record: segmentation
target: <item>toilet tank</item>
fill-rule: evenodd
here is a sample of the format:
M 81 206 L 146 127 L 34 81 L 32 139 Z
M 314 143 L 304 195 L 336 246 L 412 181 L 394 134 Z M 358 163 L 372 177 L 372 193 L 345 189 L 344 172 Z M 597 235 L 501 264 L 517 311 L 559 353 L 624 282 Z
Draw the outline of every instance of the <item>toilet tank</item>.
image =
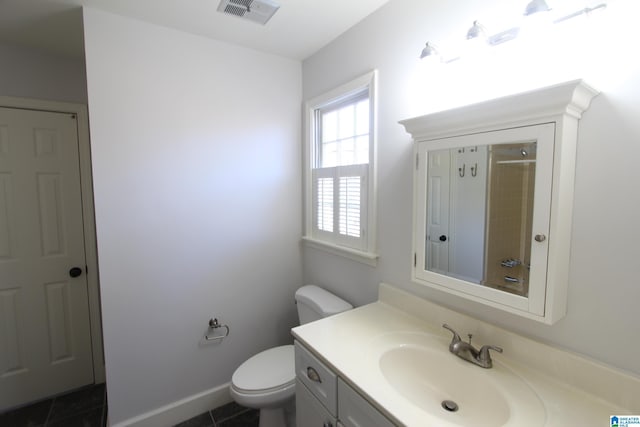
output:
M 300 288 L 296 291 L 295 296 L 300 324 L 304 324 L 345 311 L 352 309 L 352 305 L 333 294 L 315 285 L 307 285 Z

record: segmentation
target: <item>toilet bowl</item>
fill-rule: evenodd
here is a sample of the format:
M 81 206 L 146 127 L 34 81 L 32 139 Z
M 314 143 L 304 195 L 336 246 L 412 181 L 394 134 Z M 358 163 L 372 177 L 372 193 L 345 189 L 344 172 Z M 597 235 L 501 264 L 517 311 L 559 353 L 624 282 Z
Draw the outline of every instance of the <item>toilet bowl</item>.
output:
M 278 406 L 285 402 L 292 397 L 295 387 L 294 351 L 294 345 L 286 345 L 263 351 L 250 358 L 237 368 L 233 375 L 231 391 L 235 401 L 244 406 L 255 408 Z
M 230 395 L 240 405 L 260 410 L 259 427 L 295 427 L 295 361 L 293 345 L 286 345 L 266 350 L 255 355 L 240 365 L 233 374 L 230 386 Z M 295 297 L 301 324 L 327 317 L 353 308 L 350 304 L 336 296 L 314 285 L 306 285 L 297 290 Z

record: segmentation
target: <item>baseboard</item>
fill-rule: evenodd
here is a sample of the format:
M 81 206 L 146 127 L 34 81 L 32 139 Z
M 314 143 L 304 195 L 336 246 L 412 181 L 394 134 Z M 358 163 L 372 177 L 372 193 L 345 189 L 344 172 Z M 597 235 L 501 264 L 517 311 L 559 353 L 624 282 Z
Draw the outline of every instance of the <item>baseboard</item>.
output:
M 106 424 L 111 427 L 169 427 L 205 412 L 228 403 L 232 401 L 229 391 L 229 384 L 227 383 L 222 385 L 196 394 L 148 412 L 112 425 L 108 423 Z

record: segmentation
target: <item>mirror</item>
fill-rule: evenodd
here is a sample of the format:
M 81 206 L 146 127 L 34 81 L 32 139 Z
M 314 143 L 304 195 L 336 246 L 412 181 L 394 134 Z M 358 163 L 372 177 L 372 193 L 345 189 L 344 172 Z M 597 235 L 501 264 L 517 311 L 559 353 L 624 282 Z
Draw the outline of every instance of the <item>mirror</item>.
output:
M 528 296 L 531 259 L 531 243 L 536 164 L 537 141 L 471 146 L 433 150 L 428 152 L 427 207 L 424 268 L 430 271 L 522 296 Z
M 416 256 L 414 273 L 416 279 L 471 297 L 531 313 L 544 315 L 549 249 L 550 218 L 556 125 L 551 122 L 450 137 L 417 143 L 418 166 L 416 177 L 416 216 L 414 241 Z
M 412 281 L 448 294 L 552 325 L 566 314 L 569 276 L 569 262 L 578 121 L 597 92 L 579 79 L 557 85 L 401 121 L 415 141 Z

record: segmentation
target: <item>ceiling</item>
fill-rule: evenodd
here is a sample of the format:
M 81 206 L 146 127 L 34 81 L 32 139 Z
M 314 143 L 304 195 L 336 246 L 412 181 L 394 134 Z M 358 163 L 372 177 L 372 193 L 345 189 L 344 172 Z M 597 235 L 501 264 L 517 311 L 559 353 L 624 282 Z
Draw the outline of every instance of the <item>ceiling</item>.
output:
M 0 43 L 23 46 L 47 51 L 60 55 L 75 57 L 83 57 L 81 5 L 211 38 L 230 42 L 254 49 L 295 59 L 301 60 L 311 55 L 390 0 L 275 0 L 281 7 L 265 26 L 217 12 L 219 0 L 0 0 Z

